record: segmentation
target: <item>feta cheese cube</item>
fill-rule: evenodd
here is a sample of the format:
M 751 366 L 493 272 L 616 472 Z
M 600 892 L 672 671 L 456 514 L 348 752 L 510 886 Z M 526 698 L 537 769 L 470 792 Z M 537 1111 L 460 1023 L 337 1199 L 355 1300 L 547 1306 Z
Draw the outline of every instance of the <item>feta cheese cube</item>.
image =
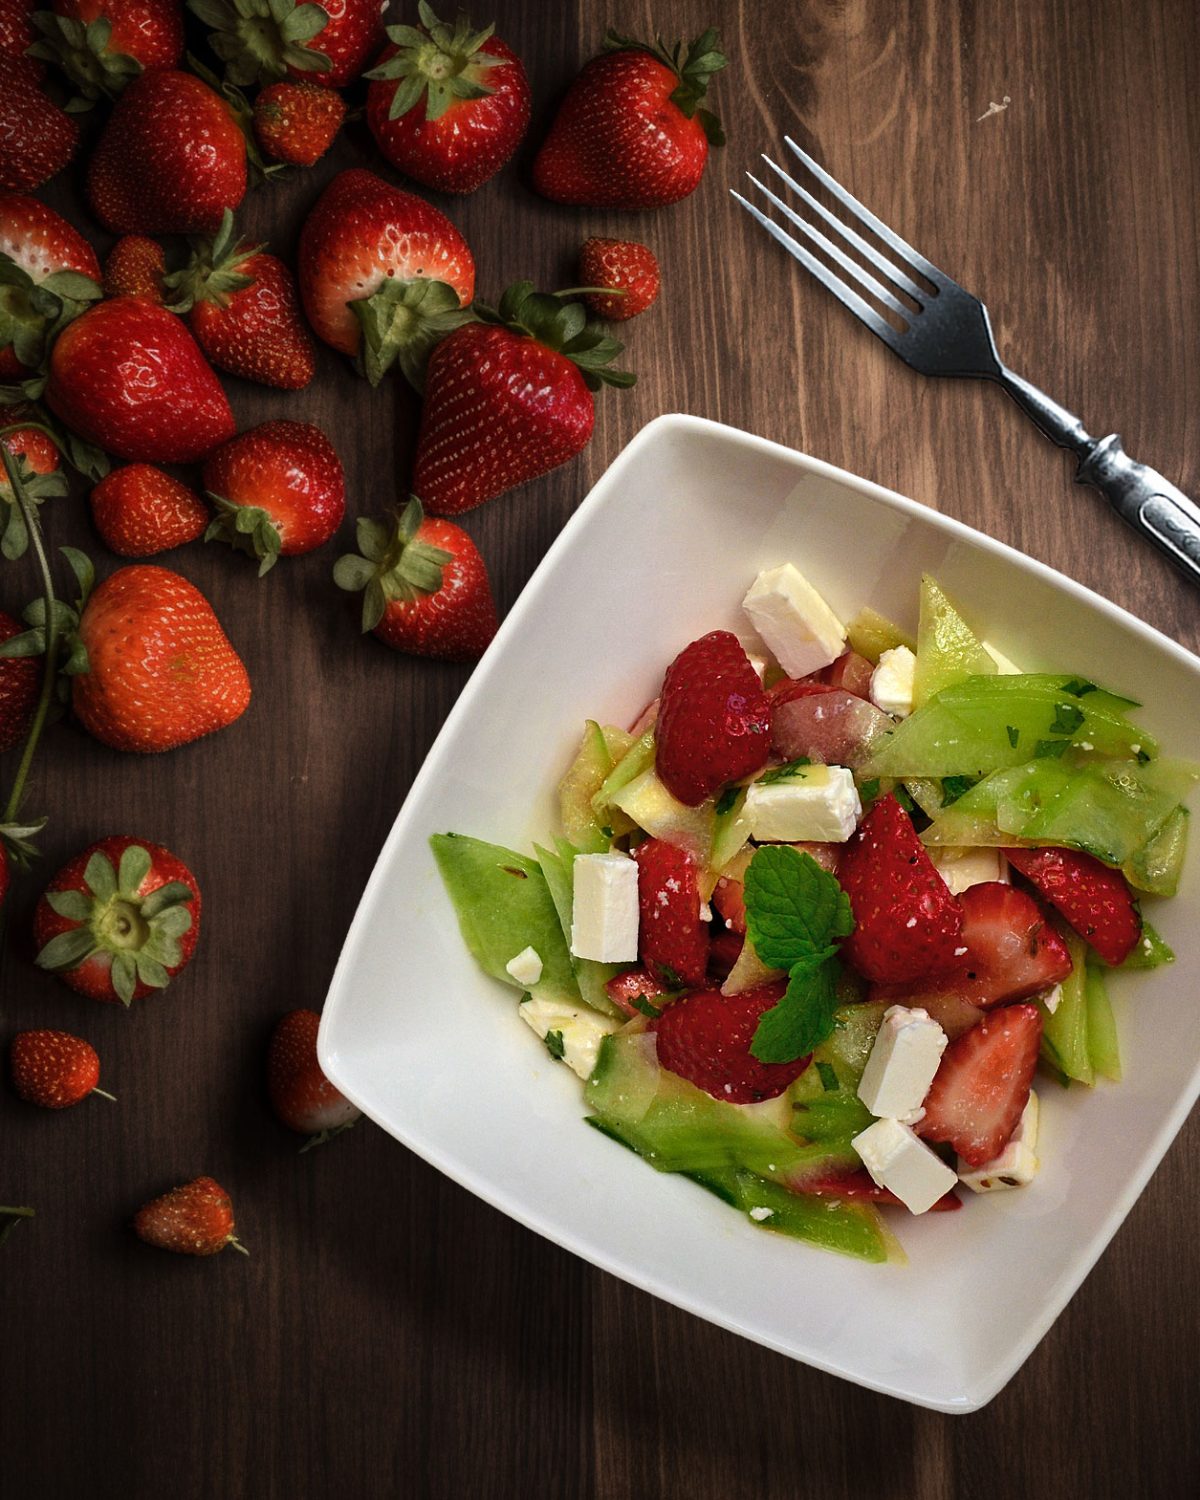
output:
M 862 812 L 861 803 L 852 772 L 845 767 L 816 765 L 798 768 L 785 778 L 774 781 L 756 781 L 748 787 L 743 813 L 749 823 L 752 837 L 759 842 L 846 842 L 853 833 Z
M 634 962 L 638 956 L 638 869 L 635 861 L 626 853 L 577 854 L 573 862 L 574 895 L 572 917 L 571 952 L 578 957 L 604 962 Z
M 1028 1184 L 1038 1172 L 1039 1164 L 1035 1151 L 1038 1131 L 1039 1108 L 1036 1094 L 1031 1090 L 1028 1101 L 1014 1133 L 998 1156 L 979 1167 L 973 1168 L 960 1160 L 958 1166 L 958 1178 L 975 1192 L 1004 1190 Z
M 1008 862 L 999 848 L 982 846 L 976 847 L 958 847 L 944 846 L 929 850 L 935 866 L 952 893 L 957 895 L 975 885 L 988 882 L 1011 883 Z
M 1038 997 L 1050 1015 L 1054 1014 L 1063 998 L 1063 991 L 1061 983 L 1056 983 L 1044 993 Z
M 896 1195 L 914 1215 L 924 1213 L 956 1184 L 957 1176 L 914 1132 L 909 1125 L 893 1119 L 880 1119 L 852 1139 L 852 1144 L 874 1182 Z
M 573 1006 L 556 1001 L 532 998 L 520 1003 L 519 1014 L 543 1041 L 551 1033 L 557 1033 L 562 1039 L 562 1060 L 585 1081 L 594 1070 L 603 1038 L 617 1030 L 622 1023 L 614 1018 L 602 1015 L 583 1005 Z
M 909 647 L 903 645 L 883 651 L 871 678 L 869 693 L 871 701 L 880 709 L 899 718 L 907 717 L 912 712 L 916 656 Z
M 923 1117 L 922 1104 L 936 1073 L 948 1039 L 942 1027 L 923 1009 L 892 1005 L 885 1013 L 858 1087 L 858 1096 L 873 1115 L 913 1124 Z
M 756 630 L 789 677 L 800 678 L 832 663 L 845 649 L 846 629 L 821 596 L 790 562 L 760 573 L 743 600 L 743 606 Z
M 532 946 L 527 946 L 505 965 L 506 970 L 517 983 L 528 989 L 537 983 L 541 977 L 543 966 L 541 957 Z
M 982 645 L 984 650 L 997 666 L 998 675 L 1021 675 L 1022 669 L 1017 666 L 1005 655 L 986 641 L 982 641 Z

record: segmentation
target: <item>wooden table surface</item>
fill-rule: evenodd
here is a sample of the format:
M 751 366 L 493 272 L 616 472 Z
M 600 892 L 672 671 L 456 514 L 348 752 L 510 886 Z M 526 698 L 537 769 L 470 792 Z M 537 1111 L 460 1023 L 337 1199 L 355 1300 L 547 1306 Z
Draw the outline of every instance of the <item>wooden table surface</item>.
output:
M 31 965 L 27 931 L 36 880 L 14 897 L 1 1030 L 58 1026 L 89 1036 L 120 1099 L 50 1117 L 0 1091 L 0 1200 L 37 1206 L 0 1256 L 0 1489 L 14 1496 L 544 1496 L 942 1500 L 1028 1494 L 1183 1496 L 1200 1484 L 1199 1121 L 1192 1119 L 1095 1270 L 1013 1382 L 983 1413 L 956 1419 L 920 1410 L 807 1369 L 652 1299 L 513 1224 L 368 1124 L 303 1157 L 264 1101 L 263 1048 L 275 1017 L 295 1005 L 319 1008 L 362 887 L 401 800 L 468 672 L 394 655 L 356 633 L 355 606 L 331 586 L 334 546 L 258 579 L 243 558 L 198 543 L 166 559 L 207 592 L 252 673 L 254 703 L 236 726 L 171 755 L 147 760 L 105 750 L 68 722 L 49 734 L 30 803 L 52 814 L 40 876 L 97 836 L 125 830 L 168 844 L 199 874 L 206 910 L 197 959 L 165 996 L 122 1013 L 81 1000 Z M 636 389 L 599 396 L 595 437 L 581 460 L 465 518 L 489 563 L 502 613 L 597 476 L 644 423 L 666 410 L 699 413 L 787 443 L 916 497 L 1046 561 L 1196 649 L 1198 596 L 1071 477 L 1069 465 L 994 388 L 914 377 L 734 211 L 725 190 L 788 130 L 885 217 L 989 304 L 1001 349 L 1021 371 L 1194 492 L 1200 491 L 1197 179 L 1200 150 L 1200 18 L 1193 0 L 675 0 L 654 18 L 672 36 L 719 22 L 733 62 L 713 91 L 730 136 L 695 195 L 670 211 L 634 217 L 552 207 L 528 190 L 529 151 L 470 199 L 442 203 L 469 238 L 488 297 L 519 276 L 568 285 L 578 244 L 590 232 L 645 237 L 665 270 L 660 303 L 627 331 Z M 396 378 L 373 392 L 325 348 L 317 381 L 299 396 L 227 381 L 241 426 L 280 414 L 316 420 L 334 437 L 346 465 L 351 513 L 375 510 L 406 495 L 418 406 Z M 558 93 L 611 24 L 646 33 L 649 8 L 506 1 L 499 29 L 528 62 L 538 138 Z M 142 1247 L 127 1222 L 145 1197 L 202 1172 L 228 1186 L 250 1254 L 194 1263 Z M 317 168 L 247 200 L 244 228 L 288 254 L 306 210 L 339 168 L 380 163 L 357 124 Z M 74 499 L 49 506 L 50 539 L 86 546 L 104 574 L 115 567 Z M 43 191 L 103 248 L 74 168 Z M 3 567 L 0 603 L 19 606 L 35 587 L 32 565 Z

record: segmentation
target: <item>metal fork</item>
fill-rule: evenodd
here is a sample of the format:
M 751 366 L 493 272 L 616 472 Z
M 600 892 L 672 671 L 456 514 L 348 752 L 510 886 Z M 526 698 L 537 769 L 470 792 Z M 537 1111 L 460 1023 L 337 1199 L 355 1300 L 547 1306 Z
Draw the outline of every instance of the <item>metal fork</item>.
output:
M 1077 417 L 1008 367 L 998 358 L 986 307 L 877 218 L 789 137 L 785 143 L 802 165 L 840 204 L 850 223 L 824 207 L 813 194 L 764 154 L 763 160 L 808 211 L 804 215 L 749 172 L 749 179 L 786 221 L 823 252 L 843 274 L 816 258 L 802 241 L 737 191 L 732 196 L 788 251 L 910 367 L 923 374 L 991 379 L 999 383 L 1053 442 L 1078 456 L 1077 482 L 1093 485 L 1134 530 L 1154 543 L 1193 583 L 1200 583 L 1200 507 L 1156 471 L 1127 457 L 1117 434 L 1094 440 Z M 853 226 L 855 221 L 888 246 L 896 260 L 882 253 Z M 892 312 L 904 325 L 898 328 L 865 299 L 863 291 Z M 846 254 L 843 246 L 853 247 L 868 265 Z M 901 301 L 880 277 L 917 305 Z M 818 221 L 834 232 L 835 239 L 817 227 Z M 933 287 L 921 286 L 912 271 Z

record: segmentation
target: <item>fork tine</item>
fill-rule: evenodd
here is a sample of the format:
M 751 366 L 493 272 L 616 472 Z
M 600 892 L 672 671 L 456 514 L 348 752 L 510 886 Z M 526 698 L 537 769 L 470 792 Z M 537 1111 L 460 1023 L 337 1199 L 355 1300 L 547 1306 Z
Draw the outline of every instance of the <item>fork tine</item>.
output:
M 788 205 L 753 175 L 747 172 L 748 179 L 783 213 L 786 218 L 836 261 L 846 273 L 879 300 L 908 320 L 912 317 L 912 310 L 904 305 L 863 267 L 849 258 L 821 232 L 809 224 Z
M 892 230 L 843 187 L 791 138 L 785 136 L 785 143 L 817 179 L 851 212 L 870 228 L 895 251 L 904 257 L 926 277 L 940 287 L 952 281 L 947 276 Z
M 739 193 L 731 189 L 732 196 L 781 244 L 836 297 L 890 347 L 899 352 L 899 334 L 878 312 L 785 230 Z
M 919 301 L 924 302 L 928 294 L 899 267 L 884 256 L 852 228 L 837 217 L 764 153 L 762 159 L 782 180 L 785 184 L 809 205 L 821 218 L 838 232 L 895 285 Z M 791 218 L 791 211 L 785 209 Z

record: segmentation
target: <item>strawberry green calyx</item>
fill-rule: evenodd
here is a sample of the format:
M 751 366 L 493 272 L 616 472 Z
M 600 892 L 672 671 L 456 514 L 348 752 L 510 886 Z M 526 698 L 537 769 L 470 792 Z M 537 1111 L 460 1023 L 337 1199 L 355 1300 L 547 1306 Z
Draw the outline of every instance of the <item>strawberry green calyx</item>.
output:
M 679 85 L 669 97 L 687 119 L 696 118 L 712 146 L 724 145 L 726 138 L 719 119 L 710 111 L 701 107 L 712 76 L 728 65 L 728 59 L 720 49 L 720 37 L 716 28 L 709 28 L 687 46 L 680 40 L 670 47 L 658 36 L 650 43 L 644 43 L 609 30 L 604 41 L 605 52 L 632 50 L 646 52 L 674 72 L 679 79 Z
M 36 1216 L 34 1209 L 30 1207 L 0 1206 L 0 1245 L 4 1244 L 17 1225 Z
M 124 1006 L 130 1005 L 138 982 L 157 990 L 169 984 L 170 970 L 182 964 L 181 938 L 192 926 L 192 915 L 186 904 L 194 899 L 194 892 L 180 880 L 166 883 L 144 897 L 137 894 L 152 867 L 151 854 L 139 844 L 124 849 L 116 869 L 107 855 L 98 849 L 88 861 L 84 874 L 85 891 L 71 889 L 46 892 L 45 900 L 58 916 L 77 924 L 51 939 L 37 954 L 36 965 L 53 972 L 72 971 L 100 952 L 111 956 L 111 985 Z
M 482 98 L 494 92 L 486 83 L 487 71 L 506 60 L 482 50 L 494 33 L 494 24 L 475 31 L 466 17 L 460 13 L 453 27 L 439 20 L 426 0 L 421 0 L 418 9 L 421 27 L 402 25 L 388 27 L 386 33 L 391 43 L 400 50 L 363 76 L 370 80 L 398 80 L 389 108 L 389 119 L 395 119 L 411 111 L 424 97 L 426 121 L 437 120 L 456 102 Z
M 94 585 L 94 566 L 86 555 L 77 549 L 63 546 L 60 550 L 75 576 L 78 594 L 73 606 L 49 593 L 35 598 L 23 612 L 21 617 L 29 628 L 0 645 L 0 657 L 15 658 L 46 655 L 49 648 L 53 658 L 49 666 L 64 677 L 79 675 L 89 670 L 87 651 L 78 633 L 81 615 Z M 69 695 L 69 683 L 59 681 L 59 697 L 65 703 Z
M 632 372 L 607 368 L 626 346 L 588 320 L 586 309 L 581 302 L 566 299 L 596 288 L 587 288 L 556 294 L 537 293 L 531 281 L 513 283 L 502 296 L 497 310 L 475 302 L 474 311 L 480 321 L 505 327 L 513 332 L 530 338 L 571 360 L 578 368 L 589 389 L 595 391 L 605 384 L 623 388 L 634 385 L 637 377 Z
M 316 3 L 295 4 L 295 0 L 188 0 L 188 8 L 205 24 L 214 28 L 207 41 L 215 54 L 226 64 L 226 80 L 239 86 L 277 81 L 285 77 L 290 69 L 316 73 L 330 72 L 333 62 L 325 53 L 303 45 L 321 32 L 329 21 L 329 13 Z
M 262 577 L 273 567 L 281 552 L 282 540 L 277 526 L 265 509 L 256 506 L 240 504 L 206 490 L 206 495 L 216 511 L 204 534 L 204 541 L 220 540 L 259 562 L 258 576 Z
M 356 537 L 361 554 L 347 554 L 337 560 L 333 575 L 337 586 L 349 592 L 363 592 L 362 629 L 365 634 L 380 624 L 390 602 L 409 603 L 436 593 L 442 587 L 444 566 L 453 560 L 450 552 L 417 539 L 424 515 L 420 500 L 413 495 L 393 524 L 363 516 L 357 522 Z
M 89 305 L 103 296 L 102 288 L 88 276 L 74 270 L 59 270 L 38 283 L 6 253 L 0 251 L 0 348 L 11 347 L 16 358 L 31 371 L 40 371 L 55 335 Z
M 210 301 L 223 308 L 228 306 L 233 294 L 254 284 L 255 278 L 241 269 L 248 261 L 264 249 L 264 245 L 248 245 L 237 240 L 232 210 L 226 208 L 217 234 L 210 239 L 203 236 L 189 237 L 192 254 L 186 266 L 163 277 L 163 286 L 167 293 L 167 304 L 171 311 L 181 314 L 188 312 L 197 302 Z
M 81 112 L 91 108 L 99 97 L 115 98 L 133 78 L 143 71 L 143 65 L 135 58 L 109 49 L 113 22 L 101 15 L 87 23 L 47 11 L 34 12 L 30 19 L 41 38 L 26 50 L 29 55 L 51 63 L 62 71 L 78 91 L 79 97 L 71 100 L 66 107 L 70 112 Z
M 44 474 L 31 469 L 23 454 L 14 455 L 6 449 L 5 469 L 0 471 L 0 555 L 10 561 L 20 559 L 28 549 L 30 536 L 24 510 L 17 501 L 15 488 L 6 471 L 9 464 L 13 465 L 27 500 L 34 507 L 40 506 L 45 499 L 64 496 L 68 490 L 66 477 L 59 468 Z
M 357 364 L 372 386 L 377 386 L 393 363 L 398 364 L 404 376 L 418 393 L 423 392 L 425 369 L 434 345 L 456 328 L 473 319 L 473 312 L 461 306 L 457 292 L 446 283 L 422 278 L 406 281 L 388 276 L 369 297 L 348 303 L 359 322 L 363 337 Z

